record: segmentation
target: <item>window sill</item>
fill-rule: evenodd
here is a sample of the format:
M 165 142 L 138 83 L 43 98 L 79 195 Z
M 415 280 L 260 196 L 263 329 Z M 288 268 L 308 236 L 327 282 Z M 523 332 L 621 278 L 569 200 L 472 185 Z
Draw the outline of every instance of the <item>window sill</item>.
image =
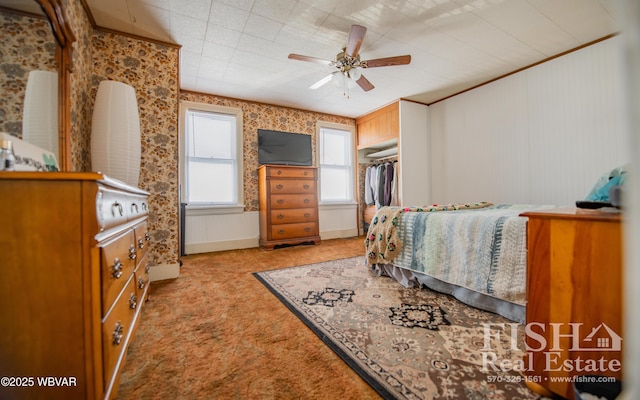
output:
M 234 214 L 239 214 L 244 212 L 245 205 L 218 205 L 206 204 L 190 205 L 188 204 L 185 209 L 187 216 L 200 216 L 211 215 Z
M 352 209 L 357 208 L 358 204 L 354 202 L 325 202 L 318 205 L 319 209 L 329 209 L 327 210 L 336 209 Z

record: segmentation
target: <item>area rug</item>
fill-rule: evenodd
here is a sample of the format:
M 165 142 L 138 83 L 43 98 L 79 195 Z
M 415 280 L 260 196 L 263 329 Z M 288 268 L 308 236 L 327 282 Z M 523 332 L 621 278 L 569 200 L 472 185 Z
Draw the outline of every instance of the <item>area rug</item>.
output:
M 363 256 L 346 259 L 256 273 L 253 274 L 316 334 L 385 399 L 538 399 L 536 395 L 527 388 L 521 375 L 510 367 L 523 358 L 521 326 L 499 316 L 467 306 L 448 295 L 437 293 L 425 288 L 405 288 L 390 278 L 378 276 L 367 268 Z

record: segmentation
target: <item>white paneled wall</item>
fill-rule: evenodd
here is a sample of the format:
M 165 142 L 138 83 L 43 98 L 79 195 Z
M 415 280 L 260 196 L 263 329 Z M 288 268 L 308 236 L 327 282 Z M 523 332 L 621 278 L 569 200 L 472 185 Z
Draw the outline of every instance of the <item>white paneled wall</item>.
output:
M 358 235 L 357 224 L 357 204 L 329 205 L 319 205 L 319 225 L 320 235 L 322 240 L 350 237 Z
M 602 174 L 629 161 L 623 115 L 621 60 L 617 49 L 622 38 L 614 37 L 430 106 L 431 156 L 431 201 L 440 203 L 478 201 L 504 203 L 569 205 L 584 197 Z
M 257 211 L 234 214 L 228 214 L 206 215 L 202 213 L 195 213 L 195 215 L 187 215 L 185 219 L 185 254 L 191 254 L 245 248 L 258 247 L 259 237 L 259 213 Z

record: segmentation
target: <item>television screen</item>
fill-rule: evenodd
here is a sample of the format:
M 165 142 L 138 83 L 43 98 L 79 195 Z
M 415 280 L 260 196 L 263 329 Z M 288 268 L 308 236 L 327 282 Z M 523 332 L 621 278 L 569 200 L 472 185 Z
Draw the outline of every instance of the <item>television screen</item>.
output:
M 302 166 L 312 166 L 312 150 L 311 135 L 293 133 L 258 129 L 258 148 L 259 164 L 272 164 Z

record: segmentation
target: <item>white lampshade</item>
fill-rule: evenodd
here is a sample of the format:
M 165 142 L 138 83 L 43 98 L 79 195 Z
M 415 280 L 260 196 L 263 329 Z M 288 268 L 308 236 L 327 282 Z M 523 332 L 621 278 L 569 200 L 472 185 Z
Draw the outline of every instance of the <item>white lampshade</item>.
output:
M 26 89 L 23 110 L 22 137 L 23 140 L 53 153 L 58 159 L 58 72 L 34 70 L 29 72 Z
M 361 73 L 360 68 L 354 67 L 349 70 L 349 76 L 354 80 L 352 81 L 356 81 L 361 78 Z
M 93 110 L 91 140 L 91 159 L 92 169 L 134 186 L 138 186 L 141 155 L 141 142 L 139 114 L 135 90 L 132 86 L 117 81 L 102 81 L 99 86 Z
M 339 72 L 334 75 L 332 79 L 332 84 L 338 87 L 342 88 L 344 85 L 346 77 L 345 77 L 343 72 Z

